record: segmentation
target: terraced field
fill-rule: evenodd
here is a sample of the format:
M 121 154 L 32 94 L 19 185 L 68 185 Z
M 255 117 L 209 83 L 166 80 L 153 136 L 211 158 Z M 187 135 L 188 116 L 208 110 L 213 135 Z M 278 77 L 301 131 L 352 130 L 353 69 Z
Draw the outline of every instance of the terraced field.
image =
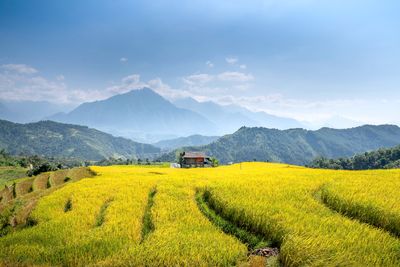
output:
M 54 172 L 43 173 L 35 177 L 26 177 L 12 180 L 6 183 L 0 193 L 0 237 L 25 227 L 28 224 L 36 222 L 29 217 L 36 205 L 38 200 L 44 196 L 48 195 L 61 188 L 69 182 L 75 182 L 86 177 L 91 177 L 95 174 L 87 168 L 73 168 L 75 169 L 61 170 Z
M 48 194 L 40 196 L 37 203 L 29 214 L 25 227 L 12 231 L 0 238 L 0 261 L 2 265 L 125 266 L 354 266 L 400 266 L 400 241 L 398 233 L 400 218 L 399 198 L 400 170 L 376 171 L 336 171 L 311 169 L 281 164 L 253 163 L 243 163 L 230 166 L 207 169 L 177 169 L 127 166 L 97 167 L 90 168 L 98 175 L 89 179 L 75 180 L 64 182 L 66 175 L 62 174 L 38 177 L 34 180 L 17 184 L 15 192 L 27 196 L 38 190 L 49 191 L 57 181 L 66 184 Z M 4 196 L 11 196 L 13 192 L 3 192 Z

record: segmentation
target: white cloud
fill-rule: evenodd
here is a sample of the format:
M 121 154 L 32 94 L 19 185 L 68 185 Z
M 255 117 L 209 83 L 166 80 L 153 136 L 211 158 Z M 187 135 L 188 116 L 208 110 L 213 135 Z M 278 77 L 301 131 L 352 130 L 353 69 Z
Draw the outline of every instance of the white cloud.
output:
M 105 89 L 106 92 L 112 95 L 115 94 L 120 94 L 128 92 L 132 90 L 136 90 L 147 86 L 147 84 L 140 81 L 140 75 L 138 74 L 132 74 L 121 79 L 121 84 L 111 86 Z
M 286 97 L 281 94 L 271 94 L 251 96 L 233 95 L 228 93 L 202 98 L 203 101 L 213 101 L 223 105 L 234 104 L 242 106 L 254 111 L 262 111 L 279 116 L 293 118 L 298 120 L 307 122 L 317 127 L 321 126 L 328 120 L 336 117 L 340 117 L 354 121 L 355 125 L 358 122 L 374 124 L 396 122 L 395 116 L 388 117 L 383 108 L 370 110 L 370 106 L 378 106 L 388 108 L 394 114 L 398 114 L 399 108 L 395 101 L 387 103 L 383 100 L 351 99 L 344 99 L 310 100 Z M 387 118 L 384 120 L 381 118 Z
M 214 66 L 214 65 L 211 61 L 207 61 L 205 64 L 210 68 L 213 68 Z
M 201 73 L 203 74 L 195 74 L 184 77 L 183 80 L 186 84 L 191 85 L 200 84 L 204 84 L 210 82 L 214 79 L 214 76 L 209 74 Z
M 57 102 L 65 102 L 65 94 L 66 86 L 64 83 L 57 81 L 52 81 L 48 80 L 43 77 L 39 76 L 33 76 L 29 74 L 13 73 L 2 72 L 0 75 L 0 98 L 10 100 L 32 100 L 36 101 L 43 100 L 48 100 Z
M 160 78 L 156 78 L 147 82 L 147 87 L 151 88 L 152 89 L 156 92 L 165 97 L 169 99 L 174 99 L 186 97 L 190 97 L 191 93 L 187 91 L 183 90 L 179 90 L 171 88 L 168 84 L 163 83 L 161 79 Z
M 254 76 L 252 74 L 248 74 L 240 72 L 224 72 L 214 75 L 205 73 L 195 74 L 190 75 L 183 78 L 184 83 L 192 86 L 197 85 L 197 86 L 212 82 L 248 82 L 254 80 Z
M 128 59 L 124 57 L 121 57 L 120 60 L 120 62 L 124 63 L 128 61 Z
M 38 71 L 34 68 L 23 64 L 7 64 L 0 67 L 0 99 L 21 101 L 25 100 L 36 101 L 46 101 L 65 104 L 72 103 L 80 103 L 84 101 L 91 101 L 103 98 L 105 97 L 104 91 L 96 90 L 85 90 L 68 88 L 64 81 L 64 75 L 59 75 L 54 78 L 56 79 L 51 80 L 37 74 Z M 111 93 L 106 92 L 108 96 Z
M 23 64 L 4 64 L 6 65 L 2 65 L 1 68 L 7 71 L 23 74 L 33 74 L 38 72 L 36 69 L 30 66 Z
M 184 77 L 181 87 L 173 88 L 157 77 L 147 81 L 142 81 L 139 74 L 132 74 L 125 77 L 111 86 L 101 89 L 92 89 L 68 88 L 63 75 L 59 75 L 52 79 L 41 76 L 36 69 L 22 64 L 8 64 L 0 66 L 0 98 L 10 100 L 28 100 L 39 101 L 44 100 L 52 102 L 67 104 L 76 104 L 89 101 L 101 100 L 119 94 L 145 87 L 149 87 L 166 98 L 171 99 L 186 97 L 192 97 L 201 101 L 212 101 L 222 104 L 235 104 L 246 107 L 255 111 L 264 111 L 275 115 L 295 118 L 299 120 L 309 121 L 317 123 L 333 116 L 345 117 L 358 121 L 373 123 L 398 122 L 398 115 L 400 111 L 398 98 L 372 99 L 331 99 L 321 100 L 299 99 L 272 93 L 265 93 L 258 95 L 253 90 L 255 85 L 251 82 L 256 78 L 251 74 L 240 72 L 224 72 L 216 74 L 198 73 Z M 280 90 L 270 88 L 269 92 L 276 92 Z M 378 108 L 370 109 L 371 105 Z
M 226 62 L 231 65 L 234 66 L 240 67 L 238 68 L 245 70 L 243 69 L 247 69 L 247 65 L 246 64 L 242 64 L 238 65 L 239 61 L 237 57 L 229 57 L 225 58 Z
M 234 57 L 226 57 L 225 59 L 227 63 L 231 65 L 235 65 L 238 61 L 238 58 Z
M 190 96 L 196 99 L 201 100 L 207 99 L 210 95 L 213 98 L 218 96 L 235 92 L 237 93 L 250 90 L 252 86 L 249 82 L 255 79 L 252 74 L 248 74 L 240 72 L 223 72 L 216 74 L 211 74 L 203 73 L 193 74 L 182 78 L 183 86 L 180 91 L 180 95 L 183 95 L 182 91 L 185 91 L 190 94 Z M 213 100 L 212 98 L 207 100 Z
M 240 82 L 246 82 L 254 80 L 254 76 L 251 74 L 247 74 L 240 72 L 224 72 L 217 75 L 217 76 L 220 81 Z

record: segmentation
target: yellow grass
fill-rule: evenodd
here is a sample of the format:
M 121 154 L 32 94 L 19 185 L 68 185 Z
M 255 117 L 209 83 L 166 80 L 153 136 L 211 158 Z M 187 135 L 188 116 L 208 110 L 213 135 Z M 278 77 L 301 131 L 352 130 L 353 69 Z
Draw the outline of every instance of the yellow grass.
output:
M 385 229 L 395 235 L 400 237 L 400 170 L 381 170 L 379 171 L 369 171 L 357 172 L 357 175 L 349 175 L 332 183 L 326 184 L 321 190 L 321 197 L 324 202 L 333 209 L 343 214 L 359 220 Z
M 351 185 L 338 188 L 337 194 L 344 198 L 349 195 L 354 195 L 354 201 L 361 202 L 366 198 L 355 189 L 360 187 L 372 196 L 368 201 L 383 209 L 397 212 L 397 208 L 388 204 L 398 200 L 398 190 L 387 190 L 384 198 L 380 199 L 379 195 L 385 188 L 399 184 L 400 170 L 358 172 L 317 170 L 281 164 L 245 163 L 210 169 L 176 169 L 133 166 L 92 167 L 99 176 L 69 184 L 40 200 L 31 216 L 39 224 L 0 238 L 0 261 L 7 265 L 122 266 L 230 266 L 234 265 L 247 266 L 265 262 L 264 260 L 252 257 L 248 264 L 247 247 L 237 239 L 224 233 L 210 222 L 198 209 L 195 199 L 196 189 L 210 192 L 210 204 L 225 218 L 246 229 L 262 234 L 279 245 L 281 250 L 279 259 L 285 266 L 400 266 L 400 240 L 385 230 L 349 218 L 331 209 L 321 198 L 321 190 L 329 188 L 332 192 L 344 182 Z M 149 199 L 149 193 L 156 187 L 153 206 L 149 210 L 154 228 L 143 238 L 143 219 Z M 381 182 L 372 182 L 380 177 Z

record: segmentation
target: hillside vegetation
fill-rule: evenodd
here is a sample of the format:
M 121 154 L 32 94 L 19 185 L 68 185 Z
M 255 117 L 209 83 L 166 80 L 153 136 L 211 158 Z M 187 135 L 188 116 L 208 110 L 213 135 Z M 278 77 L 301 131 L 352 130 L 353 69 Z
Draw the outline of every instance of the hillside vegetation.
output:
M 299 165 L 304 165 L 309 163 L 317 157 L 321 156 L 330 158 L 349 157 L 359 153 L 386 147 L 392 147 L 400 144 L 400 127 L 392 125 L 382 125 L 378 126 L 367 125 L 348 129 L 337 129 L 325 128 L 315 131 L 300 129 L 281 130 L 255 127 L 253 128 L 242 127 L 236 132 L 230 135 L 225 135 L 209 145 L 196 147 L 190 147 L 182 148 L 182 150 L 204 151 L 210 156 L 216 157 L 223 163 L 232 162 L 257 161 L 281 162 Z M 174 160 L 176 152 L 174 152 L 161 158 L 162 161 L 170 160 Z
M 329 159 L 325 158 L 318 158 L 312 161 L 309 165 L 309 167 L 317 168 L 338 169 L 354 170 L 377 169 L 383 169 L 400 168 L 400 146 L 397 146 L 393 148 L 384 149 L 380 149 L 376 151 L 367 152 L 360 154 L 358 154 L 350 158 Z
M 18 167 L 3 166 L 1 167 L 0 168 L 0 188 L 3 188 L 4 186 L 5 185 L 11 183 L 15 180 L 25 177 L 26 177 L 27 170 L 26 168 Z
M 124 157 L 128 158 L 143 157 L 159 152 L 160 149 L 150 145 L 138 143 L 121 137 L 116 137 L 88 127 L 54 122 L 50 121 L 42 121 L 35 123 L 21 124 L 0 120 L 0 148 L 4 149 L 14 155 L 37 155 L 49 157 L 75 158 L 87 160 L 99 160 L 110 157 Z
M 272 262 L 286 266 L 400 266 L 400 239 L 396 237 L 400 220 L 399 195 L 396 189 L 400 187 L 400 170 L 385 170 L 357 172 L 311 169 L 291 165 L 262 163 L 243 163 L 224 167 L 200 169 L 178 169 L 124 166 L 91 167 L 99 176 L 71 183 L 39 200 L 30 217 L 35 224 L 0 238 L 0 265 L 87 266 L 229 266 L 237 265 L 248 266 L 255 262 L 262 266 Z M 272 256 L 267 258 L 258 256 L 259 251 L 270 251 Z

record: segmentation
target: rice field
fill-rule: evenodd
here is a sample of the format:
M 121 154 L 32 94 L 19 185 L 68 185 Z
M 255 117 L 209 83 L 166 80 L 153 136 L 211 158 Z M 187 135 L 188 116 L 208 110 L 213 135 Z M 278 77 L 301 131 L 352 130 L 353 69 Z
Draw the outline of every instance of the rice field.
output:
M 31 178 L 27 177 L 15 180 L 10 185 L 6 185 L 0 192 L 0 237 L 9 234 L 36 222 L 29 216 L 35 207 L 38 200 L 44 196 L 48 195 L 61 188 L 68 183 L 78 181 L 82 178 L 87 177 L 93 177 L 93 172 L 86 168 L 74 168 L 67 170 L 61 170 L 54 172 L 47 172 Z M 52 176 L 65 177 L 62 179 L 57 179 L 55 183 L 51 184 L 49 180 Z
M 214 266 L 400 266 L 400 240 L 395 232 L 400 221 L 399 192 L 400 170 L 368 171 L 339 171 L 310 169 L 282 164 L 260 163 L 244 163 L 216 168 L 182 169 L 130 166 L 92 167 L 97 176 L 72 182 L 39 199 L 29 218 L 34 223 L 0 238 L 0 265 L 15 266 Z M 258 246 L 268 246 L 279 249 L 279 253 L 272 262 L 269 258 L 252 256 L 252 251 Z M 34 188 L 43 188 L 45 183 L 64 180 L 66 175 L 54 174 L 29 184 Z
M 322 199 L 325 204 L 340 213 L 363 222 L 368 223 L 386 230 L 396 236 L 400 238 L 400 172 L 397 170 L 383 170 L 370 172 L 358 172 L 358 176 L 345 177 L 333 183 L 328 183 L 321 188 L 320 194 Z

